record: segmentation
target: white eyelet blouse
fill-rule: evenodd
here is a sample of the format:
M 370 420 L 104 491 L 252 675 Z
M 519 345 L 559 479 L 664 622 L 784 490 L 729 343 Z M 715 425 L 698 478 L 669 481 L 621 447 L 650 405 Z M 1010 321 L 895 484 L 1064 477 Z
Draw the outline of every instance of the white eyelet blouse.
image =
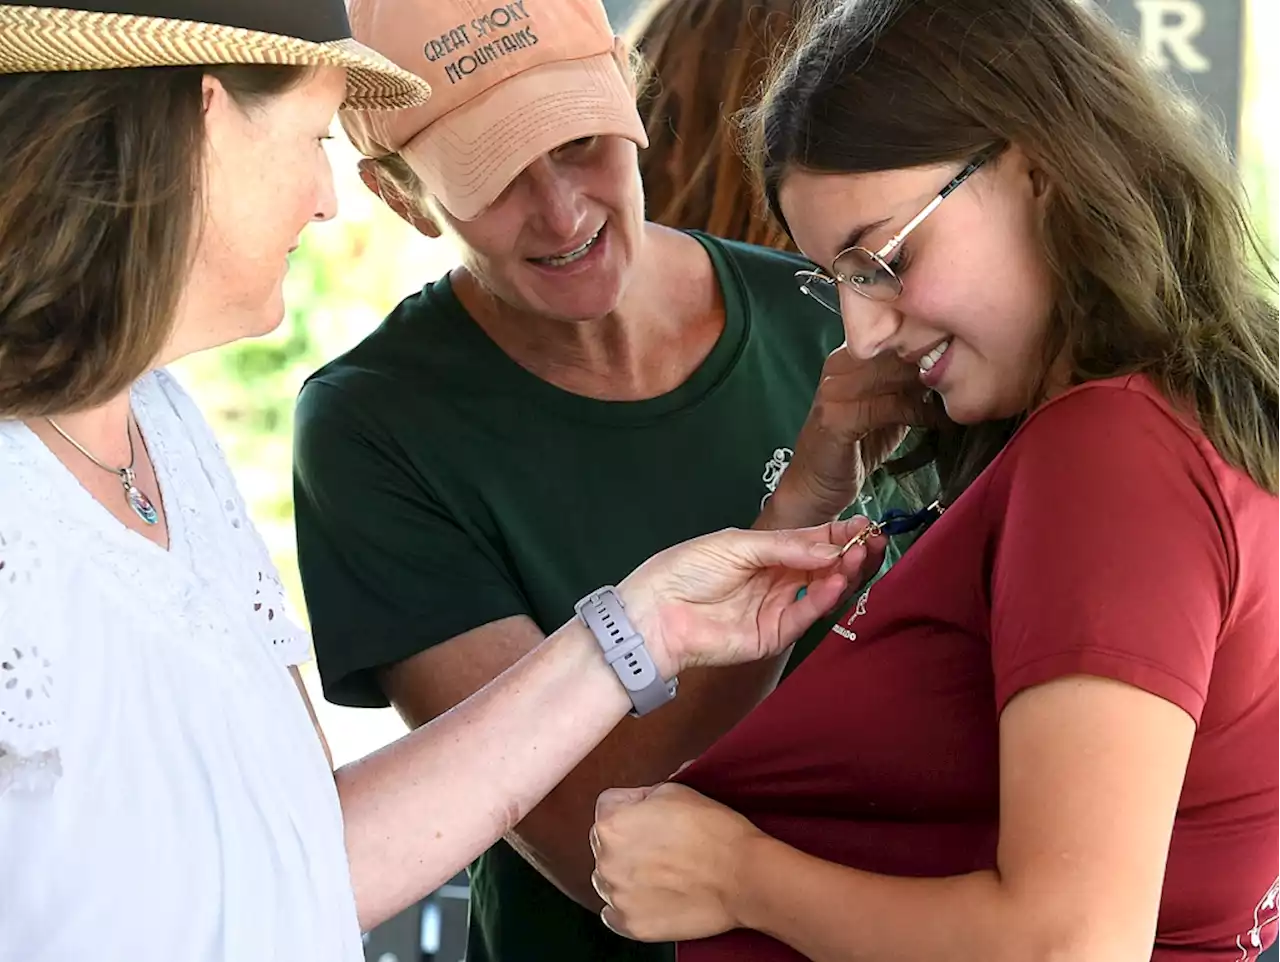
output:
M 140 962 L 359 962 L 362 952 L 333 776 L 287 667 L 310 658 L 308 639 L 286 612 L 278 576 L 246 512 L 224 458 L 200 412 L 171 376 L 162 372 L 143 377 L 133 391 L 134 412 L 155 466 L 170 531 L 169 552 L 120 525 L 20 422 L 0 421 L 0 962 L 78 962 L 87 958 Z

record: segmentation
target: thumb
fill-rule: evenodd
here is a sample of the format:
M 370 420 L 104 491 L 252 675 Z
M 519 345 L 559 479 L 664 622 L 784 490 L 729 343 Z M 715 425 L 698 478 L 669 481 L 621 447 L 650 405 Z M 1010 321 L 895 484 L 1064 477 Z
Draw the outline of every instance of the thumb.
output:
M 792 530 L 751 530 L 724 532 L 713 537 L 724 539 L 718 546 L 732 556 L 737 563 L 744 567 L 763 568 L 779 566 L 801 571 L 812 571 L 831 565 L 840 555 L 840 545 L 833 544 L 829 527 L 825 526 Z
M 608 789 L 601 793 L 597 800 L 595 811 L 595 821 L 600 821 L 617 811 L 644 801 L 658 786 L 648 786 L 637 788 L 620 788 Z

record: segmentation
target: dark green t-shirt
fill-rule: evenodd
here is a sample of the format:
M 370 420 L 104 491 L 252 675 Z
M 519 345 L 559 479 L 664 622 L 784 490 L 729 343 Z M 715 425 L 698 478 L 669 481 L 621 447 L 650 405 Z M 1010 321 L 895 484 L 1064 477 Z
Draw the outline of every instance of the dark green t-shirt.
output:
M 527 615 L 547 634 L 573 617 L 573 603 L 600 584 L 615 583 L 651 555 L 676 543 L 726 526 L 750 527 L 778 479 L 811 404 L 825 358 L 843 339 L 840 320 L 799 293 L 792 274 L 805 263 L 790 255 L 695 234 L 711 258 L 725 303 L 726 327 L 710 354 L 684 384 L 661 397 L 635 402 L 606 402 L 568 393 L 527 372 L 501 351 L 466 313 L 445 277 L 406 300 L 365 341 L 309 378 L 299 398 L 296 429 L 295 484 L 299 560 L 325 694 L 333 702 L 358 706 L 386 706 L 374 672 L 469 630 L 508 616 Z M 592 913 L 561 894 L 503 842 L 473 864 L 470 962 L 662 960 L 673 958 L 671 946 L 642 945 L 613 936 Z M 860 499 L 860 509 L 874 518 L 896 502 L 896 486 L 879 474 Z M 822 624 L 797 649 L 794 666 L 826 629 Z

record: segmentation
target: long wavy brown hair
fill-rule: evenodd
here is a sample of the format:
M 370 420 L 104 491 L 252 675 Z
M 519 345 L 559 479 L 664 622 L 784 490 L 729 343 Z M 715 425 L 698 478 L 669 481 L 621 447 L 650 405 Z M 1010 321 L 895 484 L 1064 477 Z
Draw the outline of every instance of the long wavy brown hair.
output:
M 213 74 L 242 108 L 289 89 L 309 75 L 309 67 L 228 65 L 79 72 L 0 75 L 0 418 L 29 418 L 95 407 L 120 394 L 153 364 L 167 342 L 189 268 L 201 213 L 204 125 L 201 87 L 203 74 Z
M 671 227 L 702 230 L 713 235 L 766 246 L 792 248 L 789 237 L 771 217 L 738 148 L 733 119 L 745 102 L 758 96 L 772 55 L 781 47 L 794 24 L 800 0 L 656 0 L 639 12 L 627 35 L 648 69 L 637 104 L 651 145 L 639 155 L 649 219 Z
M 1018 144 L 1046 174 L 1052 187 L 1042 237 L 1057 289 L 1045 362 L 1065 349 L 1074 383 L 1139 372 L 1149 377 L 1171 401 L 1194 416 L 1219 453 L 1271 493 L 1277 492 L 1280 369 L 1274 271 L 1252 228 L 1233 169 L 1217 134 L 1185 100 L 1147 70 L 1122 34 L 1091 6 L 1070 0 L 846 0 L 816 10 L 770 78 L 766 94 L 747 120 L 752 153 L 769 206 L 780 219 L 777 188 L 790 169 L 837 173 L 863 173 L 967 160 L 989 145 Z M 947 431 L 932 449 L 951 498 L 999 451 L 1016 424 L 1003 422 Z

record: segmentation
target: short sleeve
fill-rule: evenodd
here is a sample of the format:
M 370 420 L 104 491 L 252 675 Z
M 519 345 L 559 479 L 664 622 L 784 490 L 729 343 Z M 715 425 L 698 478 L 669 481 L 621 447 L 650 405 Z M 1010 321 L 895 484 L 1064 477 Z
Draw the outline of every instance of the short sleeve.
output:
M 1183 708 L 1197 723 L 1206 698 L 1215 651 L 1232 598 L 1234 537 L 1215 477 L 1192 435 L 1162 401 L 1124 383 L 1083 387 L 1050 403 L 1022 427 L 993 469 L 998 473 L 987 493 L 987 511 L 1000 511 L 991 578 L 992 640 L 997 702 L 1000 710 L 1021 690 L 1073 673 L 1113 678 L 1150 692 Z
M 285 667 L 291 667 L 310 661 L 312 656 L 311 644 L 307 633 L 300 625 L 300 620 L 292 610 L 278 573 L 263 543 L 258 562 L 251 570 L 253 579 L 252 612 L 262 636 L 277 660 Z M 255 529 L 252 533 L 255 538 L 259 537 Z
M 331 701 L 354 706 L 383 707 L 388 703 L 376 679 L 376 669 L 398 662 L 467 631 L 502 618 L 529 613 L 529 608 L 498 552 L 461 511 L 450 506 L 431 479 L 431 466 L 418 461 L 340 388 L 312 380 L 300 394 L 295 425 L 295 506 L 300 569 L 324 691 Z
M 247 609 L 258 636 L 280 664 L 287 668 L 311 660 L 311 641 L 293 611 L 269 549 L 252 520 L 233 473 L 214 432 L 192 398 L 169 372 L 160 370 L 153 376 L 162 396 L 182 423 L 218 506 L 215 518 L 214 512 L 202 512 L 192 536 L 200 543 L 195 549 L 208 554 L 225 545 L 228 562 L 236 567 L 231 573 L 235 603 Z M 181 463 L 184 450 L 177 441 L 158 431 L 148 441 L 160 448 L 167 462 Z M 135 405 L 152 404 L 149 394 L 135 395 Z
M 251 617 L 259 636 L 277 661 L 286 668 L 308 662 L 312 657 L 311 641 L 289 601 L 277 568 L 264 539 L 248 514 L 247 507 L 228 470 L 227 489 L 219 493 L 226 522 L 230 525 L 232 539 L 238 551 L 241 573 L 248 577 L 248 595 L 243 602 L 251 607 Z
M 0 796 L 11 790 L 42 791 L 51 787 L 61 773 L 57 725 L 55 663 L 56 607 L 46 602 L 45 573 L 47 569 L 38 543 L 10 524 L 0 524 Z

